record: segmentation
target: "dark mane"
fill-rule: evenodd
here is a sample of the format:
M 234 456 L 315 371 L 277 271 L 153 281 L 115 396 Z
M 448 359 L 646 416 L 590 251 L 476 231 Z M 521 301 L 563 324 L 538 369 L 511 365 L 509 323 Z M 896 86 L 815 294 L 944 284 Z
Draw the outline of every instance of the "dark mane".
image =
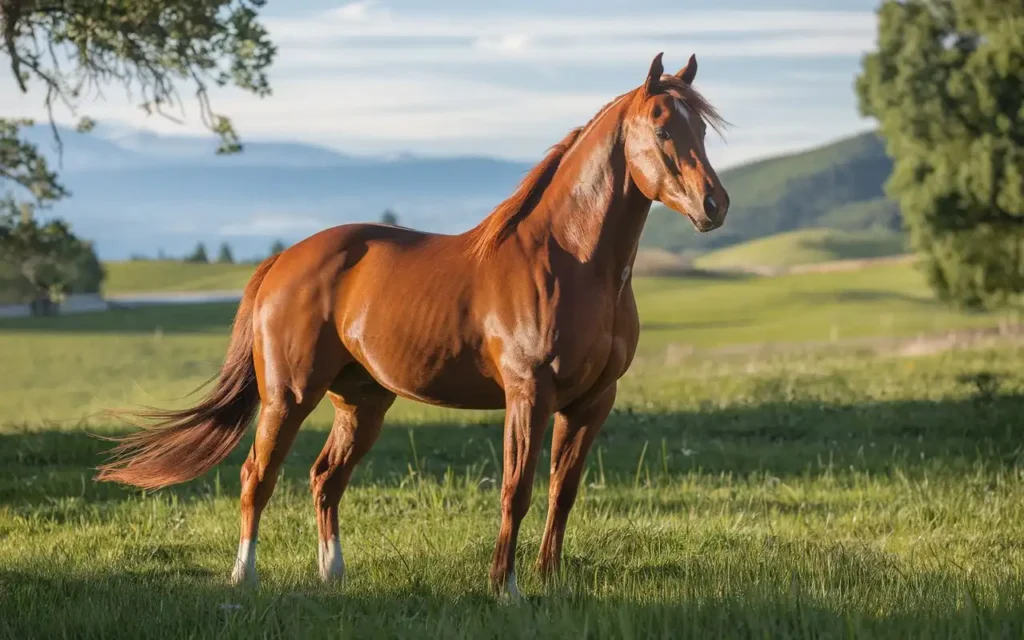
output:
M 673 95 L 683 102 L 690 110 L 716 131 L 722 137 L 723 130 L 729 127 L 730 123 L 723 118 L 715 107 L 698 91 L 691 85 L 672 75 L 663 75 L 660 82 L 662 90 Z

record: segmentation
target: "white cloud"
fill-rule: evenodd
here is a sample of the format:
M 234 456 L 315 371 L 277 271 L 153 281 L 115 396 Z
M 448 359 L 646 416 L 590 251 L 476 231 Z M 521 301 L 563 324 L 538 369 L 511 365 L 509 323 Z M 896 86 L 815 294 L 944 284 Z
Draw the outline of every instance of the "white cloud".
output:
M 637 65 L 637 83 L 654 53 L 666 51 L 666 66 L 680 65 L 692 50 L 701 58 L 801 58 L 810 64 L 822 56 L 853 57 L 874 46 L 875 17 L 867 12 L 787 11 L 668 11 L 655 15 L 530 15 L 485 13 L 453 14 L 393 12 L 379 2 L 369 0 L 302 17 L 266 19 L 280 54 L 272 72 L 273 96 L 262 100 L 232 88 L 213 92 L 214 109 L 232 116 L 244 139 L 291 139 L 330 145 L 353 153 L 390 153 L 406 151 L 429 154 L 468 153 L 535 159 L 571 127 L 583 123 L 612 97 L 632 87 L 615 82 L 596 89 L 578 90 L 569 79 L 549 89 L 529 82 L 535 74 L 606 68 L 611 64 Z M 849 117 L 826 113 L 805 95 L 815 83 L 812 75 L 738 81 L 708 70 L 697 80 L 703 92 L 739 127 L 715 163 L 726 164 L 846 133 L 859 122 L 849 96 Z M 184 125 L 142 113 L 119 89 L 106 89 L 105 100 L 83 104 L 82 112 L 98 119 L 170 134 L 204 133 L 186 88 Z M 24 97 L 6 76 L 0 76 L 0 115 L 26 115 L 45 119 L 38 90 Z M 524 65 L 514 86 L 481 65 Z M 808 123 L 810 134 L 758 139 L 755 134 Z M 58 111 L 58 118 L 70 122 L 68 114 Z M 487 75 L 487 82 L 468 79 Z
M 226 236 L 241 236 L 274 237 L 299 233 L 312 233 L 320 230 L 329 225 L 323 221 L 312 217 L 304 217 L 293 212 L 283 212 L 281 213 L 266 213 L 258 214 L 241 224 L 233 224 L 222 226 L 218 231 L 219 235 Z
M 488 37 L 478 38 L 473 45 L 484 51 L 495 51 L 509 53 L 513 53 L 525 50 L 530 43 L 530 39 L 526 36 L 511 34 L 498 37 Z
M 374 11 L 377 7 L 378 3 L 371 0 L 354 2 L 327 12 L 327 16 L 341 22 L 350 23 L 354 22 L 356 23 L 365 22 L 373 18 L 380 18 L 389 15 L 386 11 Z
M 435 12 L 399 14 L 382 9 L 375 3 L 360 2 L 325 13 L 295 18 L 277 18 L 266 20 L 274 41 L 283 44 L 309 44 L 313 41 L 394 37 L 441 38 L 498 38 L 514 33 L 533 38 L 591 38 L 598 39 L 657 36 L 667 34 L 678 36 L 766 33 L 827 33 L 874 32 L 875 15 L 868 12 L 840 11 L 781 11 L 763 10 L 731 11 L 666 11 L 646 15 L 633 12 L 610 16 L 562 15 L 525 15 L 513 13 L 439 14 Z

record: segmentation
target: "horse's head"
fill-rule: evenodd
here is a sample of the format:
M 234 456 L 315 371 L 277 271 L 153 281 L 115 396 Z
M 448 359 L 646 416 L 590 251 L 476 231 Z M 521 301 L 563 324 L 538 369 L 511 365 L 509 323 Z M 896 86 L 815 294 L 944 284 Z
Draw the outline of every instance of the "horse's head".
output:
M 697 63 L 694 55 L 676 75 L 664 75 L 661 53 L 654 58 L 645 83 L 636 92 L 625 121 L 625 146 L 630 175 L 646 197 L 663 203 L 670 208 L 687 216 L 697 230 L 705 233 L 723 225 L 729 206 L 729 197 L 707 157 L 705 146 L 705 136 L 709 124 L 718 131 L 725 123 L 714 108 L 691 86 L 697 71 Z

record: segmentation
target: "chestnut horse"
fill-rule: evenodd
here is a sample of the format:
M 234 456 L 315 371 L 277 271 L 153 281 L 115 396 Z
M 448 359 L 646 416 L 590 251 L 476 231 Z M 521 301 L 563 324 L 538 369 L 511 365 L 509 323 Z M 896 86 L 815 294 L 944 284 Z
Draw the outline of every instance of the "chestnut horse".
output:
M 517 596 L 514 561 L 520 523 L 529 508 L 537 460 L 548 423 L 554 415 L 548 513 L 537 565 L 544 577 L 558 570 L 565 528 L 590 446 L 614 404 L 618 380 L 631 364 L 640 327 L 631 282 L 631 269 L 644 223 L 654 199 L 687 216 L 704 233 L 722 225 L 730 200 L 707 158 L 704 140 L 708 124 L 717 129 L 725 121 L 691 85 L 697 70 L 695 56 L 675 75 L 665 73 L 658 53 L 643 84 L 611 101 L 586 125 L 570 132 L 523 180 L 516 192 L 476 227 L 459 235 L 441 235 L 376 224 L 346 224 L 318 232 L 259 265 L 244 291 L 217 384 L 196 406 L 179 411 L 147 411 L 138 415 L 157 422 L 124 437 L 97 478 L 153 489 L 193 479 L 219 463 L 239 442 L 260 406 L 254 443 L 241 471 L 241 539 L 231 581 L 254 581 L 259 519 L 271 496 L 282 463 L 303 421 L 326 394 L 335 408 L 334 425 L 310 475 L 319 535 L 319 571 L 325 582 L 344 576 L 344 563 L 339 538 L 338 505 L 356 466 L 377 440 L 384 417 L 397 396 L 446 407 L 505 410 L 500 525 L 490 571 L 491 588 Z

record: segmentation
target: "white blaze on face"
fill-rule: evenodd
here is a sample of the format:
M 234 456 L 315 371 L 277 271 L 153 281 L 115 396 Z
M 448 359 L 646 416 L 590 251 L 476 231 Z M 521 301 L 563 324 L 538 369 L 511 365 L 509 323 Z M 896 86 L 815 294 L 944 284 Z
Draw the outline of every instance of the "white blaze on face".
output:
M 246 582 L 255 582 L 257 578 L 255 565 L 256 553 L 256 539 L 243 539 L 240 542 L 231 579 L 232 584 L 237 585 Z
M 708 215 L 704 205 L 704 199 L 691 188 L 685 195 L 681 194 L 679 200 L 687 202 L 691 211 L 699 212 L 706 217 Z M 693 125 L 690 108 L 686 105 L 684 101 L 678 98 L 674 98 L 673 103 L 677 112 L 684 118 L 692 131 Z M 714 200 L 709 197 L 710 205 L 715 206 Z
M 688 124 L 692 124 L 691 122 L 691 118 L 689 109 L 683 101 L 677 98 L 673 98 L 673 102 L 678 113 L 683 116 L 686 120 Z
M 319 544 L 318 562 L 321 579 L 325 582 L 329 582 L 343 579 L 345 572 L 345 566 L 342 549 L 339 541 L 337 537 L 333 537 L 327 541 L 321 540 Z

